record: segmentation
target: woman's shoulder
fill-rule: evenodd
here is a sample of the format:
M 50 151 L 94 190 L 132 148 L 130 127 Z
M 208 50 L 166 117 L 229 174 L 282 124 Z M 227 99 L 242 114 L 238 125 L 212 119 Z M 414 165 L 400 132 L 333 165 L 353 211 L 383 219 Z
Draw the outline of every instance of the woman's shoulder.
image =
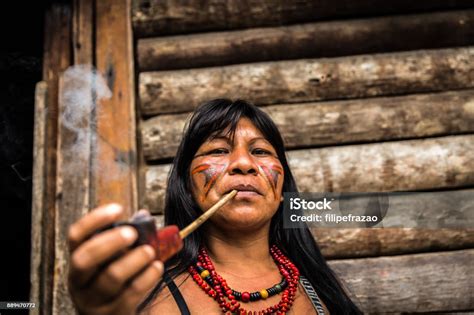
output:
M 194 282 L 189 273 L 185 272 L 173 278 L 173 280 L 179 292 L 183 298 L 187 308 L 191 314 L 220 314 L 221 311 L 217 304 L 210 300 L 206 294 Z M 159 315 L 164 314 L 177 315 L 182 314 L 175 299 L 169 287 L 165 286 L 153 300 L 142 314 Z
M 168 286 L 166 284 L 161 291 L 158 293 L 150 303 L 140 314 L 146 315 L 161 314 L 181 314 L 181 313 L 175 299 Z M 181 292 L 183 284 L 189 275 L 186 273 L 182 273 L 174 278 L 173 280 Z

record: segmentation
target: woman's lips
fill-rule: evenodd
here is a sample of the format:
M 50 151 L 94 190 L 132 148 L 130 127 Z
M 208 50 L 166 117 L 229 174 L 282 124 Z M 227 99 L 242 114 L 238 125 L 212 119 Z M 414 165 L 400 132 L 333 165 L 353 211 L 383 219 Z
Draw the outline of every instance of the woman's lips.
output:
M 261 196 L 259 193 L 252 191 L 238 191 L 237 195 L 233 198 L 252 198 L 256 197 Z
M 250 184 L 235 184 L 233 185 L 227 189 L 226 193 L 227 193 L 234 189 L 240 192 L 252 192 L 258 194 L 262 194 L 254 185 Z

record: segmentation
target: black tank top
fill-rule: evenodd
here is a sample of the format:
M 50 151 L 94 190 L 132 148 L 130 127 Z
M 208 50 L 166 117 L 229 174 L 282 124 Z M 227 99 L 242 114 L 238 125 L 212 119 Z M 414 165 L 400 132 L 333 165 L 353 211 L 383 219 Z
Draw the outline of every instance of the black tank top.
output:
M 190 315 L 189 309 L 181 293 L 175 283 L 167 273 L 165 272 L 163 276 L 165 281 L 167 284 L 169 289 L 175 300 L 182 315 Z M 315 310 L 318 315 L 325 315 L 325 313 L 319 297 L 310 282 L 304 277 L 300 275 L 300 283 L 304 289 L 309 298 L 312 303 Z

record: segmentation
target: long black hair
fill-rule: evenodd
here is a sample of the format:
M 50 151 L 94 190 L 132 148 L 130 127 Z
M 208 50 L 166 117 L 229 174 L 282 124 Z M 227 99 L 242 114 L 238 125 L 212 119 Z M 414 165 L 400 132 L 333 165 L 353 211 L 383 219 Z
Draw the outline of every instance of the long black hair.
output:
M 243 100 L 232 101 L 228 99 L 215 99 L 199 106 L 192 116 L 173 162 L 173 166 L 168 180 L 165 203 L 165 225 L 176 224 L 180 229 L 187 225 L 203 213 L 192 196 L 191 190 L 190 166 L 195 154 L 203 142 L 209 138 L 226 130 L 233 135 L 241 118 L 248 118 L 273 146 L 284 169 L 284 175 L 283 192 L 297 192 L 297 186 L 286 159 L 283 139 L 278 129 L 270 117 L 259 108 Z M 350 299 L 337 277 L 327 264 L 320 250 L 306 224 L 302 228 L 294 229 L 283 229 L 283 207 L 282 202 L 271 221 L 270 232 L 270 244 L 276 244 L 298 268 L 302 274 L 309 280 L 327 307 L 331 314 L 363 314 Z M 165 263 L 167 275 L 173 278 L 186 271 L 190 264 L 197 261 L 198 251 L 204 239 L 203 230 L 199 229 L 185 239 L 183 250 Z M 139 311 L 143 310 L 156 296 L 166 284 L 161 280 L 151 293 L 139 307 Z

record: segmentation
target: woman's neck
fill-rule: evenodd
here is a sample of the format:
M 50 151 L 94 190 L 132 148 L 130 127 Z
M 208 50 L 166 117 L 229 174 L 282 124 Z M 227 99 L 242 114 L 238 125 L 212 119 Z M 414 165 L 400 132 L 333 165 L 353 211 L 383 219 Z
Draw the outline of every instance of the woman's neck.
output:
M 217 271 L 222 273 L 239 275 L 242 278 L 247 278 L 264 277 L 270 273 L 275 271 L 276 266 L 269 252 L 269 229 L 270 225 L 269 223 L 263 228 L 257 229 L 253 232 L 246 231 L 241 233 L 234 231 L 222 230 L 218 229 L 213 226 L 208 227 L 206 235 L 207 236 L 206 245 L 209 255 Z

